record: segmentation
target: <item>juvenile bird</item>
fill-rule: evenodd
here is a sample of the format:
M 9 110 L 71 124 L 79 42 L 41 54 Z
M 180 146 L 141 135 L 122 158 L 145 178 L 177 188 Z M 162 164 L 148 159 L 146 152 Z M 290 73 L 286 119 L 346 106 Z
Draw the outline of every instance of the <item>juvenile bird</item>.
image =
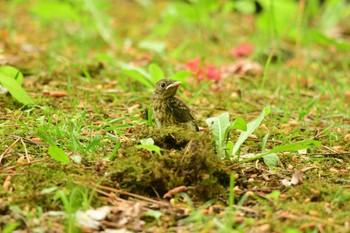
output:
M 189 108 L 179 99 L 175 97 L 176 92 L 181 82 L 176 81 L 168 79 L 162 79 L 156 83 L 152 104 L 154 117 L 156 123 L 159 128 L 166 126 L 175 125 L 187 129 L 194 131 L 199 131 L 199 129 Z

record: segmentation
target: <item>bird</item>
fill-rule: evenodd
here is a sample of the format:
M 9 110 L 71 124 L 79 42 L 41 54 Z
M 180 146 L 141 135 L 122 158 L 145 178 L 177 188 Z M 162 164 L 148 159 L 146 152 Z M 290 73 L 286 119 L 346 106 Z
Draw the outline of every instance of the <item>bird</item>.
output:
M 153 97 L 152 104 L 154 118 L 158 128 L 169 126 L 178 126 L 185 129 L 193 131 L 199 131 L 199 129 L 192 114 L 190 109 L 186 105 L 183 101 L 176 97 L 175 96 L 178 88 L 181 84 L 181 82 L 169 79 L 161 79 L 156 83 Z

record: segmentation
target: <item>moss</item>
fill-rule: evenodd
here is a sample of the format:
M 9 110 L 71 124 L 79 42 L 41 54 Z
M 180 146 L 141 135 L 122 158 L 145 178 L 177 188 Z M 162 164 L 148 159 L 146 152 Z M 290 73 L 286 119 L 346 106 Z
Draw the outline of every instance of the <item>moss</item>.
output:
M 228 175 L 224 169 L 224 165 L 220 159 L 216 156 L 213 143 L 208 133 L 193 133 L 180 130 L 176 128 L 169 128 L 160 130 L 151 128 L 141 127 L 134 132 L 138 139 L 152 137 L 157 145 L 162 148 L 162 156 L 155 154 L 151 154 L 148 151 L 138 150 L 134 147 L 138 140 L 123 145 L 119 152 L 119 159 L 115 160 L 109 170 L 113 181 L 117 181 L 120 186 L 130 191 L 153 196 L 157 194 L 161 196 L 169 190 L 178 186 L 184 185 L 191 187 L 190 192 L 195 198 L 203 199 L 212 198 L 222 192 L 228 183 Z

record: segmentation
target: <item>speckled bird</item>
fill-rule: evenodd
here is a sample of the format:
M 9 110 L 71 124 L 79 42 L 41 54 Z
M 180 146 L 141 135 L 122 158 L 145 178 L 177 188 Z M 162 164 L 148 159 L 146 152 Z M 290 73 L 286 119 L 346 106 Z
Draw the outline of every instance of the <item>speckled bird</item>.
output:
M 154 117 L 156 123 L 159 128 L 166 126 L 170 126 L 174 125 L 177 126 L 194 131 L 200 131 L 189 108 L 179 99 L 175 97 L 178 88 L 181 82 L 176 81 L 169 79 L 162 79 L 156 83 L 152 104 Z

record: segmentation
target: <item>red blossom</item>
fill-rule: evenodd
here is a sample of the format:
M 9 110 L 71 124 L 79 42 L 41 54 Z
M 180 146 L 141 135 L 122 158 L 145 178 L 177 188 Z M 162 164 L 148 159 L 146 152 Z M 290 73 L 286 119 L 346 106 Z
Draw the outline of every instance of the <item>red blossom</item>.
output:
M 208 80 L 212 80 L 219 81 L 221 78 L 221 69 L 205 61 L 201 64 L 201 60 L 202 59 L 198 58 L 193 60 L 188 61 L 185 65 L 185 68 L 189 71 L 193 72 L 197 81 L 201 81 L 206 79 Z
M 253 45 L 249 44 L 240 44 L 240 45 L 236 47 L 231 50 L 231 55 L 237 58 L 246 57 L 252 54 L 254 49 Z

